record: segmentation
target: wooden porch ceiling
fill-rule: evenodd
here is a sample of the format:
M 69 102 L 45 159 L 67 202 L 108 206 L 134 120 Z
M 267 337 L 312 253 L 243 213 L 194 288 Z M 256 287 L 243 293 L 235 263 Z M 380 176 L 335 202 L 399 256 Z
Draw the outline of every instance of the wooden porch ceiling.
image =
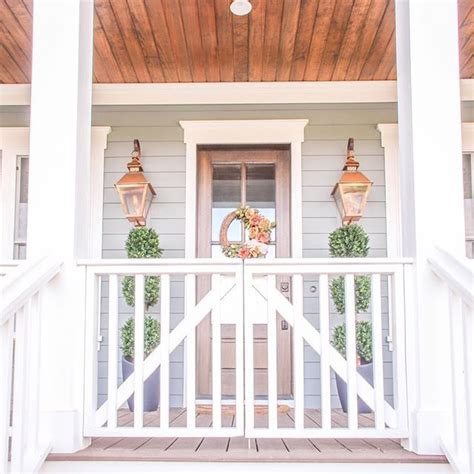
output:
M 231 0 L 95 0 L 94 51 L 94 82 L 102 83 L 294 81 L 323 81 L 396 80 L 394 0 L 251 0 L 254 9 L 248 16 L 238 17 L 231 14 L 229 8 Z M 27 83 L 31 82 L 32 0 L 0 0 L 0 83 Z M 474 0 L 459 0 L 460 73 L 462 78 L 474 78 Z

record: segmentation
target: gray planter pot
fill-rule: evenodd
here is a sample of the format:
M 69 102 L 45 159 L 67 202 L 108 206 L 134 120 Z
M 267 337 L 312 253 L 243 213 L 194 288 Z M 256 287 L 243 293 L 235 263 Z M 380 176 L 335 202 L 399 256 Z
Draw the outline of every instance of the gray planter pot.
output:
M 144 412 L 152 412 L 157 410 L 160 402 L 160 370 L 158 367 L 144 383 L 144 400 L 143 404 Z M 122 357 L 122 366 L 123 380 L 125 380 L 134 372 L 134 364 L 132 361 Z M 134 396 L 132 395 L 127 401 L 130 411 L 134 412 Z
M 347 385 L 345 381 L 340 377 L 336 373 L 336 384 L 339 398 L 342 409 L 344 413 L 347 413 Z M 367 363 L 369 364 L 364 364 L 357 367 L 357 371 L 369 384 L 373 386 L 373 368 L 372 363 Z M 371 413 L 372 411 L 370 407 L 358 397 L 358 413 Z

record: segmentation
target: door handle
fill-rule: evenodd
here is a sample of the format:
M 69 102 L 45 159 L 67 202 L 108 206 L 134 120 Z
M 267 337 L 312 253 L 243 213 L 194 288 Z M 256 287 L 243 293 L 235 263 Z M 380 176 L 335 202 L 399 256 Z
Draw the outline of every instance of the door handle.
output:
M 280 284 L 280 291 L 283 293 L 288 293 L 290 288 L 290 283 L 287 281 L 282 281 Z

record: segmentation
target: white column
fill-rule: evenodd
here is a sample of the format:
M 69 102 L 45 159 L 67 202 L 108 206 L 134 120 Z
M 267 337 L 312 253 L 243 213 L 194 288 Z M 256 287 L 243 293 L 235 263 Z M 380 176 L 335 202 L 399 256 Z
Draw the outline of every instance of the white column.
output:
M 16 185 L 17 173 L 16 169 L 17 165 L 18 156 L 25 156 L 29 154 L 29 127 L 2 127 L 0 130 L 0 149 L 1 153 L 0 168 L 0 259 L 9 260 L 13 259 L 14 249 L 15 215 L 16 195 L 17 189 Z
M 84 274 L 75 265 L 76 258 L 86 256 L 89 245 L 89 227 L 90 215 L 88 207 L 91 130 L 92 50 L 93 28 L 93 0 L 35 0 L 33 22 L 33 36 L 30 153 L 29 209 L 28 224 L 28 259 L 52 254 L 64 261 L 63 270 L 43 296 L 41 356 L 41 408 L 52 439 L 54 452 L 68 452 L 80 449 L 84 444 L 82 434 L 84 323 Z
M 396 23 L 400 165 L 402 206 L 403 254 L 415 258 L 415 291 L 417 299 L 415 304 L 414 321 L 408 323 L 407 332 L 414 357 L 409 362 L 410 434 L 409 448 L 419 453 L 439 453 L 443 414 L 446 408 L 443 399 L 447 381 L 445 375 L 446 335 L 443 331 L 443 320 L 447 308 L 445 298 L 437 280 L 427 266 L 427 259 L 434 246 L 439 246 L 460 258 L 464 252 L 464 226 L 462 184 L 460 91 L 458 53 L 457 2 L 450 0 L 396 0 Z

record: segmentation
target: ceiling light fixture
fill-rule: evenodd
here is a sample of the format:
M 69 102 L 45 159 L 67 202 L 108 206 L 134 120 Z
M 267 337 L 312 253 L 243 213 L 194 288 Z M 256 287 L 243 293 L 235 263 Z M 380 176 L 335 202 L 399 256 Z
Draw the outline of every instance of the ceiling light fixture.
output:
M 230 9 L 232 13 L 238 16 L 244 16 L 248 14 L 249 14 L 252 9 L 252 6 L 249 0 L 233 0 L 233 1 L 230 6 Z

